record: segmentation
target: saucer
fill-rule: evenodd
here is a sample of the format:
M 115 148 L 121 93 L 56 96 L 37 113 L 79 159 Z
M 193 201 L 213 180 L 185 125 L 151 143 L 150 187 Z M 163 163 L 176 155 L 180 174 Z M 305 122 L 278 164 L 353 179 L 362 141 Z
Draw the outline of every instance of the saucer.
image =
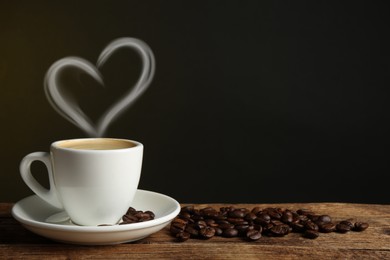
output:
M 75 244 L 90 245 L 103 245 L 124 243 L 139 240 L 148 236 L 160 230 L 170 223 L 171 220 L 177 216 L 180 211 L 180 206 L 178 202 L 172 198 L 168 196 L 154 192 L 143 190 L 137 190 L 135 197 L 131 206 L 138 210 L 146 211 L 147 210 L 153 211 L 155 215 L 155 219 L 148 221 L 130 224 L 107 226 L 82 226 L 74 225 L 68 218 L 65 213 L 47 203 L 35 195 L 23 199 L 15 204 L 12 209 L 12 213 L 13 217 L 29 230 L 37 234 L 59 242 Z M 53 219 L 61 219 L 54 223 Z

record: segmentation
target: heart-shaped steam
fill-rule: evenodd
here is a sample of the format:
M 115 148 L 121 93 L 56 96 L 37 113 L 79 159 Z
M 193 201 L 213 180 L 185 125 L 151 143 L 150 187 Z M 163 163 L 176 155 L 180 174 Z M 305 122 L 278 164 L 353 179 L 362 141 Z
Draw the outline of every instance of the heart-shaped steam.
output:
M 87 133 L 90 137 L 99 137 L 103 136 L 108 126 L 138 98 L 147 88 L 150 84 L 153 78 L 155 70 L 155 59 L 152 51 L 148 45 L 139 39 L 131 38 L 120 38 L 111 42 L 101 53 L 98 59 L 96 66 L 84 59 L 79 57 L 68 57 L 58 60 L 50 67 L 45 76 L 44 85 L 46 96 L 50 103 L 57 112 L 72 123 Z M 141 74 L 134 87 L 129 90 L 118 102 L 113 104 L 101 117 L 95 126 L 90 119 L 73 100 L 67 97 L 60 92 L 58 79 L 61 72 L 66 68 L 72 67 L 77 68 L 86 73 L 103 85 L 103 79 L 98 69 L 103 66 L 113 53 L 122 48 L 133 48 L 141 57 L 143 66 Z

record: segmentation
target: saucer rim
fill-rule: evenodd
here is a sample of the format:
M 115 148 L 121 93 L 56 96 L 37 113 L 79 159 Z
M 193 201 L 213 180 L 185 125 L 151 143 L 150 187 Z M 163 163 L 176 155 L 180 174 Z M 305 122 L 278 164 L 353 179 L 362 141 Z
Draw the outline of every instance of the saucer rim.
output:
M 157 192 L 140 189 L 137 189 L 137 192 L 154 194 L 156 196 L 163 197 L 168 200 L 174 204 L 173 210 L 167 214 L 148 221 L 136 223 L 120 225 L 104 226 L 88 226 L 66 225 L 55 223 L 51 223 L 39 221 L 30 218 L 26 218 L 19 215 L 17 211 L 18 207 L 20 208 L 21 203 L 26 200 L 41 199 L 36 195 L 32 195 L 24 198 L 17 202 L 12 208 L 11 212 L 13 217 L 19 222 L 25 225 L 46 229 L 66 231 L 79 232 L 101 233 L 108 232 L 116 232 L 136 230 L 147 228 L 159 225 L 166 223 L 170 221 L 179 214 L 181 208 L 179 203 L 171 197 Z M 53 208 L 56 208 L 45 202 L 41 200 L 41 202 L 46 204 Z M 58 210 L 59 213 L 62 210 Z M 152 211 L 154 209 L 149 209 Z

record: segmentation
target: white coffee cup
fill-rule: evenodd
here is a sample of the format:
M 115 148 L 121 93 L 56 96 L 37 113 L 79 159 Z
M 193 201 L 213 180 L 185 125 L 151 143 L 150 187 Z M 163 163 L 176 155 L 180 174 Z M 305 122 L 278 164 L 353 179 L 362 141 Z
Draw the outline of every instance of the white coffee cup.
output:
M 33 192 L 48 203 L 58 208 L 64 209 L 74 223 L 80 225 L 116 224 L 125 213 L 131 204 L 137 189 L 141 173 L 143 150 L 143 145 L 135 141 L 122 139 L 104 138 L 87 138 L 58 141 L 51 145 L 50 153 L 42 152 L 34 152 L 24 157 L 20 164 L 20 172 L 24 181 Z M 44 163 L 48 170 L 50 189 L 45 189 L 31 174 L 31 164 L 35 161 L 40 161 Z

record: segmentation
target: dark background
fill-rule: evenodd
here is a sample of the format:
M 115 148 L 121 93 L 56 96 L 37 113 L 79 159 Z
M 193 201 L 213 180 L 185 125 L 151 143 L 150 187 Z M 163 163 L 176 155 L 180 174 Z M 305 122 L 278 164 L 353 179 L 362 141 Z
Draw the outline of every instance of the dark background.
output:
M 134 139 L 145 144 L 144 162 L 140 188 L 164 193 L 182 202 L 251 202 L 255 203 L 330 201 L 390 204 L 389 173 L 389 90 L 390 76 L 389 7 L 380 2 L 362 1 L 76 1 L 20 1 L 0 0 L 0 44 L 1 142 L 0 201 L 16 201 L 32 193 L 19 177 L 18 166 L 24 155 L 34 151 L 48 151 L 51 141 L 87 136 L 55 112 L 46 99 L 43 89 L 43 77 L 52 63 L 66 56 L 80 56 L 94 63 L 102 49 L 111 41 L 119 37 L 137 37 L 148 43 L 156 55 L 157 69 L 153 84 L 134 105 L 109 127 L 106 136 Z M 81 77 L 81 83 L 70 73 L 64 80 L 87 114 L 96 120 L 104 110 L 127 90 L 139 75 L 140 60 L 132 51 L 124 51 L 113 57 L 102 70 L 107 85 L 104 89 L 87 76 Z M 43 167 L 36 163 L 33 168 L 36 177 L 45 183 L 47 177 Z

